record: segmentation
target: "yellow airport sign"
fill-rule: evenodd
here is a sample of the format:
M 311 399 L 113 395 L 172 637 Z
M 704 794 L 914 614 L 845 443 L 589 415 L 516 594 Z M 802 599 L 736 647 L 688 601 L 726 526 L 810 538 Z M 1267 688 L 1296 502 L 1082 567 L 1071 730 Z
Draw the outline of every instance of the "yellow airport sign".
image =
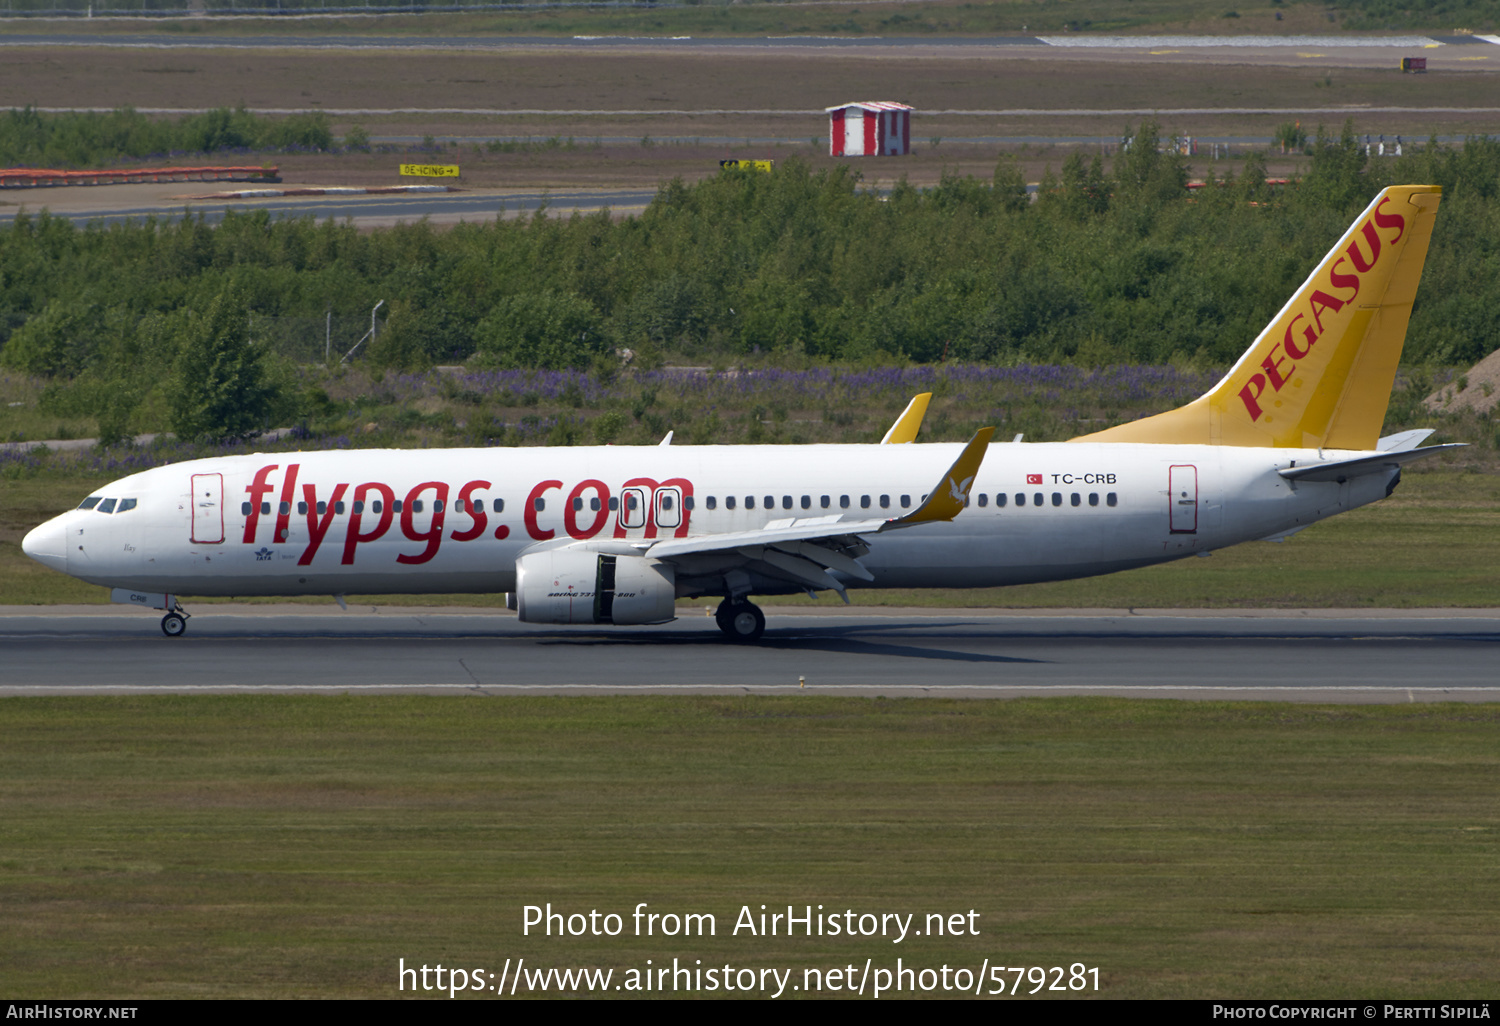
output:
M 721 169 L 771 172 L 774 167 L 774 160 L 721 160 L 719 164 Z
M 444 177 L 459 177 L 459 167 L 455 165 L 436 165 L 402 164 L 398 173 L 403 176 Z

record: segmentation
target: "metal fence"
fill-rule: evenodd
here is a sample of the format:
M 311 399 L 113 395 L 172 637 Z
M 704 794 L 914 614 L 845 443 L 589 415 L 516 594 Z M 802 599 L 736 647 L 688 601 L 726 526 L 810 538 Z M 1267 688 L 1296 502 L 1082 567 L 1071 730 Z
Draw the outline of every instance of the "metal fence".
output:
M 318 317 L 251 315 L 249 328 L 251 341 L 268 352 L 274 353 L 300 363 L 322 363 L 337 364 L 358 345 L 358 350 L 349 358 L 356 361 L 364 354 L 370 343 L 367 337 L 371 327 L 370 315 L 345 315 L 329 313 Z

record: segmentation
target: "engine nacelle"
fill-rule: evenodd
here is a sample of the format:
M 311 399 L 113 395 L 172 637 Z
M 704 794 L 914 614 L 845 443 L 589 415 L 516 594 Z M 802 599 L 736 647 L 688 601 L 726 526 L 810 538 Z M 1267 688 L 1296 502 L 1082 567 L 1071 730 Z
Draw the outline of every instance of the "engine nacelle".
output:
M 660 561 L 638 556 L 620 556 L 583 550 L 560 548 L 523 555 L 517 562 L 516 598 L 519 620 L 530 623 L 632 625 L 661 623 L 675 619 L 675 577 L 673 567 Z

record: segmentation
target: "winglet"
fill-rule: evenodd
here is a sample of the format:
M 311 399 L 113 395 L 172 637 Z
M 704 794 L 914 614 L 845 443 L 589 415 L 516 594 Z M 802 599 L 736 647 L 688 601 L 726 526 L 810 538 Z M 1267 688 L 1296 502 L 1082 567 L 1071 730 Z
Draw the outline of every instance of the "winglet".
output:
M 882 531 L 926 522 L 949 521 L 965 508 L 969 493 L 995 429 L 987 426 L 977 432 L 923 503 L 918 508 L 903 516 L 889 521 L 881 527 Z
M 917 394 L 881 440 L 881 444 L 899 444 L 910 443 L 914 441 L 922 424 L 932 393 Z

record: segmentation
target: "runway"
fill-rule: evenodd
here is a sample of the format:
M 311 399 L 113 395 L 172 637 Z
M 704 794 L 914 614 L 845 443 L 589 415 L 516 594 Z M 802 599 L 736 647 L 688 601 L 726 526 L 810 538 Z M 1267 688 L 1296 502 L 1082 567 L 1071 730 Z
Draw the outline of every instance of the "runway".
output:
M 254 612 L 199 606 L 185 638 L 165 639 L 151 613 L 113 609 L 92 614 L 36 615 L 16 611 L 0 618 L 0 694 L 200 693 L 209 691 L 464 692 L 487 696 L 538 694 L 769 694 L 794 692 L 895 697 L 1001 697 L 1088 694 L 1162 698 L 1350 702 L 1499 701 L 1500 618 L 1495 612 L 1421 615 L 1018 615 L 949 611 L 859 610 L 843 613 L 769 611 L 767 635 L 756 646 L 733 645 L 696 609 L 669 625 L 629 628 L 570 628 L 527 625 L 502 612 L 437 613 L 411 608 L 363 612 Z
M 570 49 L 574 50 L 647 49 L 682 51 L 713 49 L 753 50 L 814 49 L 879 50 L 910 50 L 914 48 L 1002 50 L 1024 48 L 1111 50 L 1147 50 L 1164 47 L 1221 50 L 1277 50 L 1317 48 L 1352 50 L 1434 47 L 1494 43 L 1498 37 L 1479 35 L 1390 34 L 1385 36 L 1335 35 L 1174 35 L 1152 36 L 1065 35 L 951 36 L 693 36 L 605 34 L 597 35 L 480 35 L 444 36 L 357 34 L 234 34 L 145 32 L 97 34 L 67 31 L 13 32 L 0 36 L 0 46 L 62 46 L 171 49 L 471 50 Z

